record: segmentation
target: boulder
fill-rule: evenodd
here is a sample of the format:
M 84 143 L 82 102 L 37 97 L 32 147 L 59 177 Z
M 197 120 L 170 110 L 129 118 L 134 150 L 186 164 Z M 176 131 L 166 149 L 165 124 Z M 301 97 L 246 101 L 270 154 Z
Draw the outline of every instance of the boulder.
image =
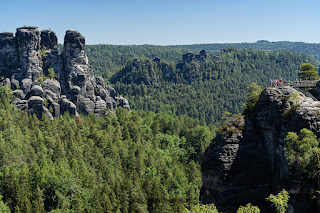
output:
M 107 90 L 100 85 L 97 85 L 96 89 L 95 87 L 95 93 L 96 95 L 102 97 L 100 98 L 104 99 L 109 96 L 109 94 L 108 90 Z
M 43 87 L 44 90 L 50 90 L 54 93 L 55 93 L 57 97 L 59 97 L 61 92 L 61 89 L 60 84 L 57 80 L 47 79 L 43 82 L 42 88 Z
M 96 77 L 96 81 L 97 85 L 99 85 L 103 87 L 104 89 L 105 85 L 105 82 L 103 78 L 101 77 Z
M 25 92 L 23 93 L 28 94 L 30 92 L 33 81 L 31 79 L 27 78 L 26 78 L 22 80 L 21 83 L 21 89 Z
M 130 106 L 128 100 L 122 97 L 116 97 L 117 103 L 118 101 L 118 106 L 120 106 L 128 110 L 128 111 L 132 111 L 130 109 Z
M 105 115 L 106 111 L 106 103 L 101 97 L 97 96 L 97 99 L 95 105 L 94 113 L 99 116 L 101 116 Z
M 33 96 L 29 98 L 28 102 L 28 106 L 29 108 L 33 108 L 35 107 L 37 108 L 41 106 L 41 108 L 42 108 L 44 101 L 45 100 L 41 97 L 37 96 Z
M 60 98 L 56 96 L 58 95 L 50 90 L 44 90 L 44 94 L 46 98 L 50 98 L 49 97 L 53 99 L 55 101 L 56 101 Z
M 31 96 L 33 97 L 29 98 L 28 103 L 28 107 L 30 115 L 31 114 L 36 114 L 38 118 L 41 118 L 43 112 L 44 106 L 43 107 L 44 101 L 44 99 L 38 96 Z
M 28 101 L 26 100 L 22 100 L 18 98 L 14 98 L 12 103 L 19 109 L 22 110 L 28 109 Z
M 13 92 L 14 96 L 20 99 L 25 99 L 25 95 L 23 91 L 21 90 L 14 90 Z
M 14 78 L 13 76 L 11 79 L 11 89 L 14 90 L 19 89 L 20 88 L 19 81 L 15 79 Z
M 111 97 L 107 97 L 107 98 L 103 100 L 106 102 L 107 109 L 112 110 L 110 111 L 116 110 L 117 106 L 117 102 L 112 98 Z
M 115 98 L 116 96 L 116 91 L 113 87 L 109 86 L 106 86 L 106 88 L 109 93 L 110 97 Z
M 67 112 L 71 115 L 76 116 L 78 115 L 76 108 L 77 108 L 76 105 L 67 99 L 65 98 L 67 97 L 62 97 L 59 102 L 60 108 L 60 113 L 62 114 L 66 112 Z
M 77 110 L 79 113 L 86 114 L 92 114 L 90 113 L 94 112 L 95 107 L 95 103 L 88 98 L 84 97 L 80 95 L 80 96 L 77 103 Z
M 79 95 L 81 90 L 82 89 L 78 86 L 72 86 L 70 89 L 69 95 L 73 97 L 75 97 Z
M 41 86 L 37 85 L 35 85 L 31 88 L 30 92 L 30 96 L 41 96 L 41 98 L 44 94 L 44 92 Z

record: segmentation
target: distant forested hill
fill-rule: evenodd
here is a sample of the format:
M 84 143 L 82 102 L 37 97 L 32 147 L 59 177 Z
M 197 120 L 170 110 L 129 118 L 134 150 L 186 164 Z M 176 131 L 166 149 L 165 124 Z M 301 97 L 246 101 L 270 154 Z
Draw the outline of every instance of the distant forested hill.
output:
M 260 41 L 253 43 L 225 43 L 205 44 L 183 45 L 177 45 L 171 46 L 169 47 L 175 48 L 179 48 L 197 51 L 204 49 L 209 52 L 215 52 L 219 51 L 223 48 L 232 47 L 234 47 L 238 49 L 244 49 L 267 50 L 287 50 L 300 53 L 306 53 L 311 55 L 320 60 L 320 44 L 318 43 L 313 43 L 293 42 L 285 41 L 271 42 L 264 40 L 260 40 Z
M 100 76 L 107 77 L 116 70 L 126 63 L 127 59 L 134 57 L 146 57 L 151 58 L 155 56 L 167 61 L 172 62 L 178 61 L 187 50 L 176 48 L 158 46 L 146 45 L 138 45 L 140 46 L 132 45 L 86 45 L 86 53 L 89 59 L 89 63 L 93 66 L 95 73 Z
M 224 48 L 230 47 L 234 47 L 238 49 L 272 50 L 286 50 L 301 53 L 306 53 L 313 56 L 320 61 L 320 44 L 313 43 L 293 42 L 284 41 L 274 42 L 270 42 L 263 40 L 253 43 L 227 43 L 205 44 L 183 45 L 167 46 L 145 45 L 105 45 L 101 44 L 97 45 L 86 45 L 86 51 L 90 63 L 93 67 L 96 74 L 104 77 L 108 79 L 113 73 L 117 71 L 125 64 L 126 60 L 132 57 L 146 57 L 151 58 L 155 56 L 159 57 L 163 60 L 170 62 L 178 62 L 184 53 L 191 50 L 197 52 L 203 49 L 207 51 L 208 53 L 217 52 Z M 59 47 L 61 51 L 63 46 L 60 43 Z
M 263 86 L 267 86 L 269 79 L 283 78 L 287 80 L 292 80 L 296 78 L 301 64 L 307 62 L 318 66 L 318 61 L 309 55 L 287 51 L 238 50 L 234 48 L 227 48 L 220 52 L 209 54 L 205 63 L 195 59 L 189 63 L 179 62 L 177 63 L 164 61 L 156 62 L 149 58 L 142 57 L 138 60 L 133 58 L 129 59 L 126 64 L 121 70 L 114 74 L 110 80 L 118 92 L 128 98 L 133 109 L 158 112 L 165 112 L 180 115 L 185 115 L 211 123 L 219 124 L 222 116 L 225 111 L 233 113 L 240 113 L 246 98 L 248 84 L 255 82 Z

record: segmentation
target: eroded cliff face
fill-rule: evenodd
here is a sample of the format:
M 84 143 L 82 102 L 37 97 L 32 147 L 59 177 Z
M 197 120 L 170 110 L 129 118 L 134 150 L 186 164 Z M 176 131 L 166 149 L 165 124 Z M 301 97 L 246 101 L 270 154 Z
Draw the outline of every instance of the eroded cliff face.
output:
M 60 56 L 57 46 L 58 42 L 56 34 L 50 30 L 46 30 L 38 31 L 37 27 L 28 26 L 17 29 L 16 34 L 6 32 L 0 34 L 0 75 L 5 77 L 1 84 L 6 85 L 13 90 L 16 98 L 12 101 L 19 109 L 28 109 L 30 113 L 34 113 L 41 117 L 43 113 L 48 115 L 51 120 L 55 116 L 68 112 L 72 115 L 78 116 L 79 113 L 87 114 L 94 113 L 101 116 L 105 114 L 108 110 L 115 110 L 118 105 L 130 110 L 129 102 L 124 97 L 115 97 L 116 92 L 112 87 L 106 86 L 104 81 L 101 77 L 95 78 L 92 67 L 88 64 L 88 59 L 84 52 L 85 46 L 85 39 L 79 32 L 68 30 L 65 35 L 63 52 Z M 52 69 L 54 72 L 54 78 L 53 76 Z
M 226 126 L 220 129 L 220 132 L 207 150 L 204 157 L 202 165 L 202 175 L 203 185 L 200 200 L 204 203 L 215 203 L 220 211 L 227 212 L 235 212 L 240 205 L 251 203 L 260 207 L 264 212 L 268 212 L 270 204 L 265 202 L 265 198 L 271 193 L 276 193 L 283 189 L 288 190 L 291 197 L 288 212 L 318 212 L 318 208 L 316 202 L 310 198 L 309 192 L 311 187 L 316 187 L 316 184 L 306 178 L 296 173 L 294 166 L 289 165 L 285 155 L 285 143 L 284 138 L 288 132 L 298 132 L 303 128 L 307 128 L 313 131 L 319 136 L 320 132 L 320 102 L 307 97 L 303 94 L 290 87 L 282 87 L 280 88 L 268 88 L 263 91 L 258 101 L 254 111 L 244 113 L 244 116 L 238 116 L 230 120 Z

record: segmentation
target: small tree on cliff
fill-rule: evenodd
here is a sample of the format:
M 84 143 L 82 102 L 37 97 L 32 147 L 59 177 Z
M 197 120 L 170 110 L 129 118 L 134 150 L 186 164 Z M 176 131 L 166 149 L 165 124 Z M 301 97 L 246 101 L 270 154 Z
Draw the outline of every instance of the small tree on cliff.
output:
M 311 178 L 315 178 L 319 174 L 320 164 L 320 152 L 319 143 L 316 136 L 313 132 L 305 128 L 300 130 L 300 134 L 298 135 L 294 132 L 289 132 L 285 138 L 286 144 L 286 155 L 288 160 L 290 164 L 296 163 L 298 168 L 299 172 L 306 174 Z
M 285 190 L 283 189 L 281 192 L 276 195 L 271 194 L 266 200 L 272 202 L 272 207 L 273 205 L 276 209 L 276 212 L 279 213 L 285 213 L 288 206 L 288 202 L 290 198 L 289 193 Z
M 305 64 L 302 64 L 300 68 L 299 77 L 303 80 L 318 80 L 319 78 L 318 71 L 315 69 L 317 68 L 312 65 L 313 64 L 307 63 L 303 63 Z
M 260 86 L 255 83 L 251 83 L 247 88 L 249 91 L 248 96 L 249 94 L 246 104 L 244 105 L 244 109 L 247 111 L 253 111 L 255 108 L 257 102 L 259 98 L 262 91 L 262 90 L 261 86 Z

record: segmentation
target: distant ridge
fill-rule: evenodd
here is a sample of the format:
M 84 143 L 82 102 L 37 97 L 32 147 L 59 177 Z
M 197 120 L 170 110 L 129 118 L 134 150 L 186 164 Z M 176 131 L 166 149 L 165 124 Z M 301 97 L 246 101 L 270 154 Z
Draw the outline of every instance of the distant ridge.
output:
M 186 49 L 190 50 L 197 51 L 204 49 L 208 52 L 217 52 L 224 48 L 231 47 L 233 47 L 239 49 L 244 49 L 267 50 L 286 50 L 295 52 L 300 53 L 304 53 L 309 54 L 320 60 L 320 44 L 318 43 L 291 42 L 289 41 L 280 41 L 272 42 L 265 40 L 259 40 L 259 41 L 252 43 L 221 43 L 203 44 L 181 45 L 170 45 L 169 47 Z

